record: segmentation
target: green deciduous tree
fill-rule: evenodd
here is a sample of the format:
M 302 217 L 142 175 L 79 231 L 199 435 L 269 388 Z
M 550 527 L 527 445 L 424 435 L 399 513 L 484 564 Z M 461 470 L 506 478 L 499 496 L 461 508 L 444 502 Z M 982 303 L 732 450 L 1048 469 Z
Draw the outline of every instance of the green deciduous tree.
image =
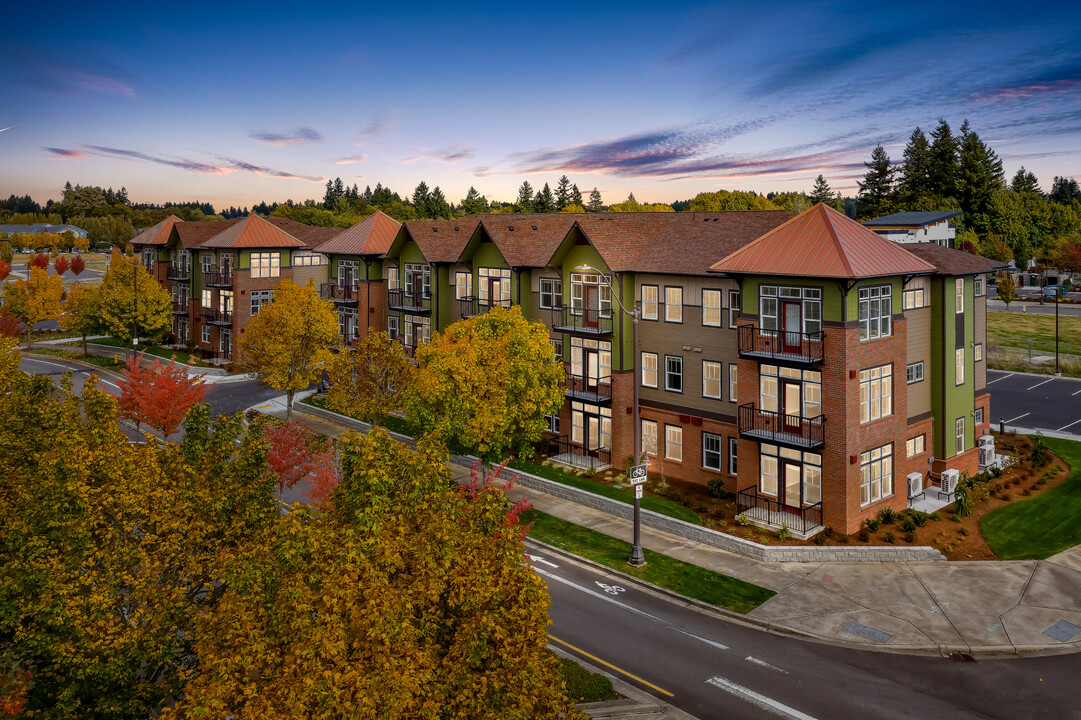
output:
M 687 203 L 685 210 L 691 212 L 718 212 L 744 210 L 777 210 L 781 208 L 766 198 L 754 192 L 718 190 L 720 191 L 701 193 Z

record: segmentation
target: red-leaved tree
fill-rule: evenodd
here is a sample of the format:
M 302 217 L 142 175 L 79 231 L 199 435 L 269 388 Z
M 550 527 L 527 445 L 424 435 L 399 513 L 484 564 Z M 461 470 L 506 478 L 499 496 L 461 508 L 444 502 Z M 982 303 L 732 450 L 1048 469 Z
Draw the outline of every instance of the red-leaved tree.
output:
M 289 422 L 266 430 L 266 437 L 271 446 L 267 460 L 268 470 L 274 474 L 280 495 L 303 480 L 307 485 L 303 492 L 313 503 L 320 504 L 327 502 L 338 479 L 338 470 L 334 451 L 328 439 L 311 431 L 299 422 Z
M 0 283 L 11 273 L 12 268 L 11 264 L 1 259 L 0 260 Z
M 33 676 L 30 672 L 18 668 L 0 672 L 0 718 L 16 718 L 20 716 L 26 703 L 29 683 Z
M 85 268 L 85 261 L 81 257 L 77 256 L 71 261 L 70 268 L 71 272 L 76 276 L 80 275 Z
M 500 477 L 510 459 L 508 458 L 488 473 L 484 474 L 481 460 L 476 460 L 471 468 L 469 481 L 460 485 L 459 492 L 460 496 L 471 503 L 475 502 L 483 495 L 487 493 L 494 493 L 505 496 L 506 491 L 512 488 L 522 476 L 518 475 L 508 480 Z M 520 513 L 533 507 L 526 497 L 522 497 L 515 503 L 507 508 L 507 512 L 501 523 L 502 527 L 508 528 L 520 524 Z M 519 536 L 524 539 L 532 524 L 518 528 Z
M 121 389 L 119 408 L 122 416 L 146 424 L 160 433 L 166 438 L 178 430 L 184 417 L 192 406 L 203 401 L 208 391 L 207 387 L 189 377 L 183 366 L 175 363 L 175 358 L 167 365 L 157 360 L 149 367 L 141 366 L 135 357 L 129 357 L 123 378 L 118 383 Z
M 7 337 L 16 338 L 20 337 L 25 330 L 25 326 L 19 317 L 11 313 L 5 305 L 0 311 L 0 337 Z
M 54 262 L 54 269 L 58 275 L 62 275 L 70 268 L 70 264 L 67 258 L 63 256 L 58 256 Z
M 44 270 L 47 270 L 49 263 L 49 256 L 43 253 L 39 253 L 34 256 L 30 262 L 30 267 L 38 267 Z

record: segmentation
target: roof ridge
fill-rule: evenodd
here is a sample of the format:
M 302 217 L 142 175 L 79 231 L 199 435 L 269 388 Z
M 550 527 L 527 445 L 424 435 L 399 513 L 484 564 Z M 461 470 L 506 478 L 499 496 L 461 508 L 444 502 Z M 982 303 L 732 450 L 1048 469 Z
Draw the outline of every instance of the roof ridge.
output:
M 810 208 L 813 210 L 817 207 L 822 208 L 823 217 L 833 243 L 837 246 L 839 257 L 845 269 L 850 276 L 856 274 L 848 254 L 848 248 L 845 242 L 841 238 L 838 228 L 834 225 L 834 219 L 829 211 L 839 214 L 824 203 L 820 202 Z

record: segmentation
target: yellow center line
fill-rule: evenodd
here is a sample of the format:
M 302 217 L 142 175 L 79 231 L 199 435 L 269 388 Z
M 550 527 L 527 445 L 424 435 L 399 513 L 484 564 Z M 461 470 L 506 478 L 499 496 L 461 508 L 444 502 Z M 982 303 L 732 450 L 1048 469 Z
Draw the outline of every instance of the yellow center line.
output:
M 581 655 L 605 666 L 634 680 L 658 692 L 670 697 L 674 696 L 674 694 L 614 665 L 599 658 L 549 634 L 549 639 Z

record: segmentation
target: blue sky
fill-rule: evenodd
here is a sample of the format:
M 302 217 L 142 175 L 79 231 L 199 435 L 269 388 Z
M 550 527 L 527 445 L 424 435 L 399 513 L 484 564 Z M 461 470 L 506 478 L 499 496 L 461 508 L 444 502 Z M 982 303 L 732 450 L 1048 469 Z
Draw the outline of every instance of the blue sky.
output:
M 1046 191 L 1055 175 L 1081 177 L 1081 2 L 878 3 L 836 2 L 656 3 L 409 4 L 315 3 L 25 5 L 8 10 L 0 38 L 0 195 L 29 193 L 39 201 L 58 196 L 64 181 L 127 188 L 134 202 L 203 200 L 222 206 L 320 197 L 327 177 L 363 186 L 380 182 L 405 195 L 422 179 L 458 202 L 471 185 L 492 199 L 512 200 L 523 179 L 539 187 L 567 174 L 585 193 L 597 186 L 607 202 L 619 202 L 632 191 L 640 201 L 668 202 L 719 189 L 808 190 L 819 172 L 845 194 L 854 194 L 872 148 L 880 142 L 897 161 L 914 126 L 930 131 L 942 116 L 958 129 L 964 119 L 1001 155 L 1008 176 L 1022 165 L 1035 172 Z

